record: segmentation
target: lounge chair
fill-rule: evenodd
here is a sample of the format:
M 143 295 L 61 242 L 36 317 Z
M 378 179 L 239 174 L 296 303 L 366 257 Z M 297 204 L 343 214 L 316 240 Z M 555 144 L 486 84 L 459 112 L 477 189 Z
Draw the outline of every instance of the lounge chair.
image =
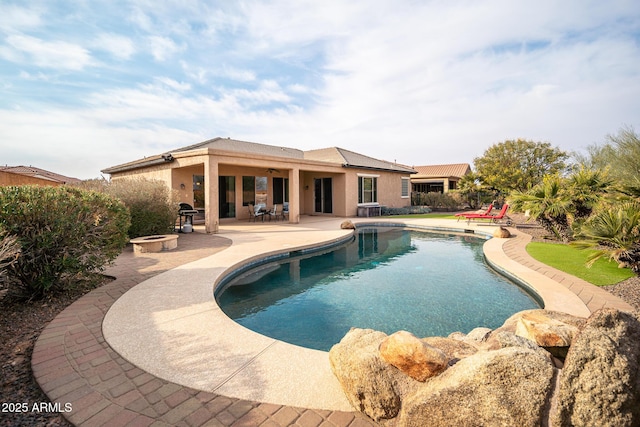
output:
M 507 209 L 508 211 L 509 205 L 504 203 L 501 210 L 497 215 L 475 214 L 466 214 L 462 216 L 466 219 L 468 224 L 472 220 L 477 220 L 488 219 L 492 222 L 497 224 L 501 222 L 501 220 L 506 219 L 506 224 L 511 226 L 512 220 L 506 215 Z
M 470 212 L 458 213 L 454 215 L 457 217 L 459 222 L 460 218 L 465 217 L 465 219 L 467 215 L 489 215 L 493 208 L 493 204 L 494 203 L 490 204 L 487 210 L 483 213 L 468 213 Z

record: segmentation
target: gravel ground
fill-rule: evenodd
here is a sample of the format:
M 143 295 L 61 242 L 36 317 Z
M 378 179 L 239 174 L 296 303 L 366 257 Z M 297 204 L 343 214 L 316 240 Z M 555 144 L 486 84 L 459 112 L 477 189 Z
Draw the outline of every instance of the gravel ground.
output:
M 44 327 L 69 305 L 98 285 L 87 284 L 73 291 L 62 293 L 37 302 L 27 303 L 10 302 L 5 298 L 0 298 L 0 361 L 1 382 L 0 395 L 0 426 L 71 426 L 62 415 L 56 412 L 42 412 L 33 410 L 33 405 L 50 401 L 40 389 L 33 377 L 31 367 L 31 357 L 35 341 Z
M 0 426 L 71 426 L 59 413 L 35 412 L 30 410 L 34 404 L 49 401 L 33 378 L 30 362 L 34 344 L 42 329 L 66 307 L 84 294 L 92 289 L 91 284 L 71 292 L 55 295 L 45 300 L 28 304 L 11 302 L 0 297 L 0 349 L 1 377 L 0 402 L 1 406 Z M 626 301 L 640 311 L 640 277 L 635 277 L 611 286 L 603 288 Z M 545 241 L 553 240 L 543 229 L 532 224 L 526 224 L 523 216 L 510 215 L 517 224 L 525 224 L 520 230 L 532 235 L 534 240 Z M 10 407 L 11 403 L 26 404 L 30 409 L 23 413 L 17 412 L 15 406 Z

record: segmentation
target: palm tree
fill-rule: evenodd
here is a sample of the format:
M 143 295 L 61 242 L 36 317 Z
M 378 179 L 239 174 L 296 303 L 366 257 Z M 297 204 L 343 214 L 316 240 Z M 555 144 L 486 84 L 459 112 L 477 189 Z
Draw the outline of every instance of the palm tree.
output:
M 608 176 L 608 170 L 590 169 L 583 166 L 571 175 L 567 180 L 568 188 L 572 202 L 571 210 L 575 220 L 580 220 L 588 218 L 592 213 L 595 206 L 602 200 L 602 196 L 608 192 L 614 181 Z
M 590 257 L 587 266 L 591 265 L 598 259 L 605 257 L 615 260 L 622 267 L 630 267 L 636 274 L 640 275 L 640 201 L 629 201 L 617 206 L 611 205 L 595 213 L 581 228 L 578 236 L 580 240 L 571 244 L 582 249 L 597 249 Z
M 478 208 L 482 204 L 481 199 L 481 195 L 484 188 L 481 176 L 474 172 L 470 172 L 462 177 L 458 182 L 458 190 L 461 195 L 465 196 L 471 208 Z
M 542 183 L 535 186 L 526 192 L 513 192 L 510 197 L 511 203 L 516 211 L 529 211 L 530 216 L 548 231 L 556 236 L 566 243 L 571 239 L 571 232 L 568 215 L 571 209 L 571 199 L 565 185 L 558 174 L 544 176 Z

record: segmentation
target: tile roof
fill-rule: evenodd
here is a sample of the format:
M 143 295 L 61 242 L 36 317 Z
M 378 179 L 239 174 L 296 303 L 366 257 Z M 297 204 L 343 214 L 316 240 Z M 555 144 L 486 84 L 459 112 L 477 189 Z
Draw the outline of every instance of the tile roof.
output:
M 408 173 L 415 173 L 415 170 L 410 167 L 396 163 L 377 159 L 337 147 L 332 147 L 323 149 L 304 151 L 304 158 L 310 160 L 314 160 L 340 164 L 345 167 L 384 170 Z
M 414 168 L 418 173 L 412 177 L 414 178 L 425 177 L 433 178 L 438 177 L 461 177 L 472 171 L 469 163 L 460 163 L 458 164 L 427 165 L 425 166 L 414 166 Z
M 347 150 L 335 147 L 323 149 L 306 151 L 285 147 L 250 142 L 218 137 L 195 144 L 169 151 L 162 155 L 157 155 L 104 169 L 101 171 L 110 174 L 140 168 L 172 161 L 170 154 L 208 148 L 249 154 L 257 156 L 265 156 L 282 157 L 292 159 L 311 160 L 337 164 L 344 167 L 359 168 L 407 173 L 416 173 L 413 169 L 407 166 L 376 159 Z
M 0 171 L 24 175 L 47 180 L 59 183 L 76 183 L 81 181 L 80 179 L 66 176 L 48 171 L 43 169 L 31 166 L 0 166 Z
M 250 154 L 274 156 L 279 157 L 297 158 L 302 159 L 304 156 L 301 150 L 285 147 L 269 145 L 226 138 L 217 137 L 206 141 L 169 151 L 171 153 L 187 151 L 205 148 L 210 148 L 228 151 L 248 153 Z

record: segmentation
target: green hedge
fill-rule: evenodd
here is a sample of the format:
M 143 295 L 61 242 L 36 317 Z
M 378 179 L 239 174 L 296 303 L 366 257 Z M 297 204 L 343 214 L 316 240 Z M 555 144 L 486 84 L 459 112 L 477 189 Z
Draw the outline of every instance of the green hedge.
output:
M 106 265 L 117 257 L 128 241 L 127 232 L 130 222 L 128 210 L 122 202 L 105 194 L 69 187 L 10 186 L 0 188 L 0 226 L 8 235 L 16 237 L 21 249 L 17 261 L 6 268 L 5 284 L 11 293 L 24 298 L 35 299 L 43 297 L 47 292 L 72 285 L 74 279 L 103 270 Z
M 110 181 L 100 180 L 89 180 L 80 184 L 81 188 L 90 189 L 108 194 L 121 200 L 130 211 L 131 223 L 128 233 L 130 238 L 153 235 L 172 233 L 178 215 L 179 205 L 176 196 L 163 181 L 135 177 L 130 178 L 121 178 Z

